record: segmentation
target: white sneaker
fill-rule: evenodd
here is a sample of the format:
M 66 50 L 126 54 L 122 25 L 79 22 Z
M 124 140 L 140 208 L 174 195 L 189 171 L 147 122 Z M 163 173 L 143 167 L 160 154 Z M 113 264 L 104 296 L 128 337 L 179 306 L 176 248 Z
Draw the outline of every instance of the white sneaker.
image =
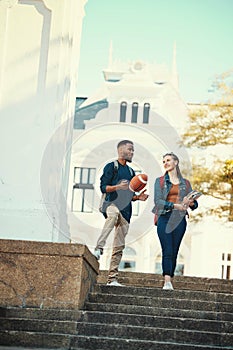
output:
M 164 286 L 163 287 L 164 290 L 174 290 L 174 289 L 171 282 L 165 282 Z
M 101 250 L 99 249 L 97 249 L 93 252 L 95 253 L 93 253 L 97 260 L 99 260 L 101 255 Z
M 111 281 L 113 282 L 108 282 L 107 285 L 110 286 L 125 286 L 121 284 L 115 280 Z

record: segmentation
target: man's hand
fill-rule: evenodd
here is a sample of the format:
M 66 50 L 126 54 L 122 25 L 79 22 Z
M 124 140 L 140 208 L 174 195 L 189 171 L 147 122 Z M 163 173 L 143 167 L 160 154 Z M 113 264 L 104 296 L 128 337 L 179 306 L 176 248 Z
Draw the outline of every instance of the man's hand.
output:
M 148 199 L 149 195 L 144 192 L 148 189 L 145 189 L 145 190 L 141 192 L 138 196 L 138 200 L 145 201 Z
M 128 190 L 129 186 L 129 182 L 127 180 L 123 180 L 118 184 L 116 185 L 116 189 L 119 190 Z

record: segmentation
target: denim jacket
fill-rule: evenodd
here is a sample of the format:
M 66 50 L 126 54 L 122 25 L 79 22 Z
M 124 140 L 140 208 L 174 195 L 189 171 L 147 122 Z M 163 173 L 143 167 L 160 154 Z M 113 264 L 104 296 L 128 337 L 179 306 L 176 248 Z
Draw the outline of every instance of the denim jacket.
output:
M 172 186 L 168 173 L 165 174 L 164 184 L 162 188 L 161 189 L 160 182 L 160 178 L 156 178 L 156 180 L 154 186 L 154 202 L 155 206 L 151 212 L 155 212 L 155 208 L 159 209 L 157 211 L 158 215 L 163 215 L 173 210 L 174 206 L 174 202 L 168 202 L 167 199 L 168 194 Z M 182 202 L 183 199 L 192 189 L 191 185 L 189 181 L 184 179 L 185 178 L 180 178 L 179 189 L 179 202 Z M 194 199 L 194 204 L 191 208 L 191 210 L 193 210 L 197 208 L 199 203 L 195 200 Z

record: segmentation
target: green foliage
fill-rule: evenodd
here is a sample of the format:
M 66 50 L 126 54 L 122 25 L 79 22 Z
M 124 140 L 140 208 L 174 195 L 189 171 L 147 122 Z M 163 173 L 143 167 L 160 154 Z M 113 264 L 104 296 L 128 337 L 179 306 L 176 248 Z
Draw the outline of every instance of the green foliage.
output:
M 202 106 L 199 108 L 190 112 L 189 117 L 189 124 L 187 130 L 182 136 L 182 142 L 186 147 L 193 148 L 206 148 L 220 145 L 224 145 L 228 146 L 233 144 L 233 102 L 232 76 L 232 72 L 228 72 L 219 78 L 215 85 L 220 92 L 221 99 L 216 103 Z M 211 167 L 204 167 L 200 165 L 202 163 L 200 158 L 193 166 L 193 172 L 191 181 L 194 188 L 200 191 L 204 194 L 219 199 L 219 205 L 208 209 L 204 215 L 212 214 L 233 221 L 233 159 L 228 159 L 224 161 L 216 160 Z M 198 219 L 203 215 L 200 210 Z M 231 78 L 229 85 L 229 77 Z
M 233 70 L 231 70 L 222 74 L 215 79 L 214 86 L 219 100 L 215 103 L 211 103 L 207 105 L 203 105 L 199 108 L 190 112 L 189 117 L 189 124 L 187 130 L 182 137 L 184 145 L 188 147 L 206 147 L 221 144 L 231 145 L 233 141 L 233 90 L 232 86 L 233 76 Z
M 233 186 L 233 159 L 229 159 L 231 160 L 226 160 L 224 165 L 222 174 L 220 178 L 221 178 L 221 180 L 225 182 L 231 184 L 229 185 Z
M 212 146 L 220 144 L 225 144 L 227 145 L 232 144 L 233 138 L 233 105 L 225 106 L 221 105 L 221 103 L 217 103 L 219 104 L 210 105 L 190 112 L 189 117 L 189 123 L 188 130 L 182 135 L 182 139 L 185 146 L 190 147 L 194 146 L 197 147 L 205 147 Z
M 228 220 L 233 222 L 233 179 L 232 175 L 233 167 L 233 160 L 227 160 L 224 162 L 217 160 L 212 168 L 205 167 L 199 164 L 193 163 L 193 169 L 191 177 L 188 175 L 187 169 L 183 171 L 183 174 L 188 177 L 189 177 L 193 188 L 203 193 L 203 195 L 210 196 L 214 199 L 220 200 L 218 205 L 212 205 L 207 209 L 203 212 L 201 209 L 196 212 L 191 217 L 192 220 L 196 221 L 200 220 L 203 216 L 210 215 L 214 215 Z

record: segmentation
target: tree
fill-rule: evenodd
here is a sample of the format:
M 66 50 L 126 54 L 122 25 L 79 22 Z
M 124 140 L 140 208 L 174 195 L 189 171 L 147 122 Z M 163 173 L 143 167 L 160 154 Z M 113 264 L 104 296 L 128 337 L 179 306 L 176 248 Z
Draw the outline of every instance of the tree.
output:
M 224 144 L 228 145 L 232 144 L 233 138 L 233 105 L 224 105 L 221 101 L 217 104 L 213 104 L 206 106 L 206 105 L 199 109 L 191 111 L 189 115 L 189 126 L 187 131 L 182 135 L 183 141 L 185 146 L 190 147 L 194 146 L 199 147 L 205 147 L 212 146 L 220 144 Z
M 233 221 L 233 159 L 229 160 L 226 160 L 225 163 L 222 174 L 220 177 L 220 180 L 225 183 L 228 183 L 230 187 L 229 196 L 230 196 L 229 201 L 229 221 Z
M 216 160 L 211 168 L 209 167 L 205 167 L 200 160 L 192 164 L 193 169 L 191 177 L 191 182 L 193 187 L 203 193 L 203 195 L 210 196 L 212 199 L 208 208 L 203 213 L 200 209 L 194 219 L 198 220 L 205 215 L 217 215 L 218 217 L 227 219 L 229 221 L 233 221 L 233 159 L 224 161 Z
M 208 104 L 190 112 L 189 117 L 189 124 L 187 130 L 182 136 L 182 142 L 185 146 L 193 149 L 197 148 L 205 150 L 216 148 L 220 145 L 226 145 L 226 147 L 233 144 L 233 93 L 232 82 L 233 70 L 222 75 L 216 81 L 214 85 L 219 99 L 218 102 Z M 231 155 L 230 159 L 225 159 L 221 161 L 217 158 L 210 167 L 202 166 L 200 158 L 193 163 L 193 170 L 192 179 L 193 187 L 219 200 L 219 206 L 208 208 L 208 213 L 217 215 L 220 217 L 227 217 L 229 221 L 233 221 L 233 160 Z

